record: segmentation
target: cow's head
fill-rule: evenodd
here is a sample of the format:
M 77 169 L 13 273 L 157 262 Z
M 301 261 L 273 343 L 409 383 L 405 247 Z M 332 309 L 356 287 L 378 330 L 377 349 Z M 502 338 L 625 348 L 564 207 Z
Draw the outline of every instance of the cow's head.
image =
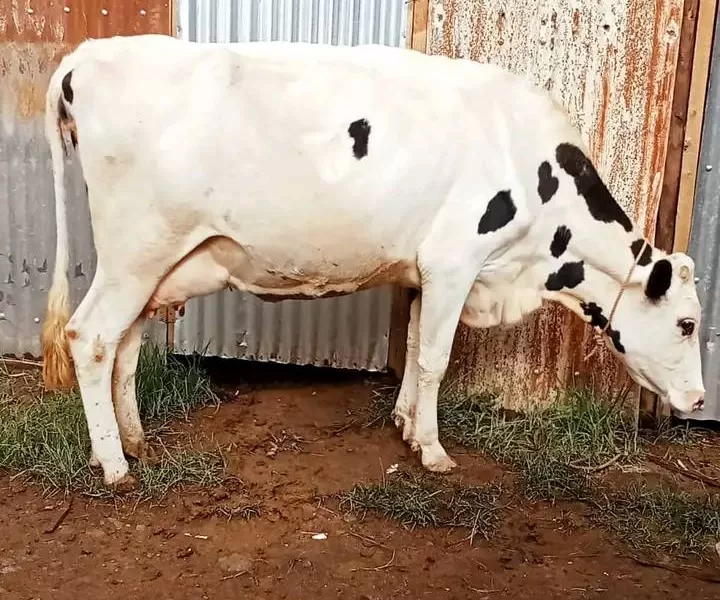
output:
M 648 267 L 649 275 L 643 285 L 628 287 L 620 299 L 606 337 L 609 346 L 625 363 L 634 381 L 659 395 L 665 403 L 670 403 L 676 410 L 687 413 L 702 408 L 705 390 L 702 379 L 699 334 L 701 311 L 694 280 L 694 261 L 684 253 L 675 253 L 659 259 Z M 599 308 L 586 302 L 581 308 L 599 330 L 606 322 Z

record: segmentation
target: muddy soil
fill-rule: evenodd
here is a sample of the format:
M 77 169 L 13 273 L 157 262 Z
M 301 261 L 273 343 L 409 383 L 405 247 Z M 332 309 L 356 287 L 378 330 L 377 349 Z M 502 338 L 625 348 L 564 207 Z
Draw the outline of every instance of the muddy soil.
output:
M 251 383 L 222 382 L 227 398 L 221 406 L 202 409 L 176 428 L 224 448 L 231 479 L 218 489 L 187 489 L 156 502 L 105 502 L 77 496 L 59 528 L 47 533 L 68 505 L 63 497 L 44 497 L 37 487 L 0 474 L 0 598 L 8 600 L 218 599 L 229 598 L 324 600 L 332 598 L 368 600 L 396 598 L 481 599 L 546 599 L 598 598 L 639 600 L 668 598 L 719 599 L 720 585 L 662 570 L 638 565 L 612 536 L 586 524 L 581 505 L 556 506 L 514 501 L 492 540 L 464 540 L 468 532 L 437 529 L 407 530 L 400 524 L 370 515 L 360 517 L 342 512 L 334 500 L 319 501 L 317 497 L 350 489 L 359 482 L 380 482 L 388 465 L 398 463 L 400 469 L 417 469 L 417 460 L 393 428 L 366 428 L 360 424 L 373 392 L 385 380 L 345 374 L 316 375 L 314 371 L 268 376 L 267 369 Z M 448 479 L 477 483 L 506 480 L 509 474 L 481 456 L 448 447 L 460 467 Z M 230 513 L 260 506 L 260 516 L 243 519 Z M 313 539 L 320 532 L 327 539 Z

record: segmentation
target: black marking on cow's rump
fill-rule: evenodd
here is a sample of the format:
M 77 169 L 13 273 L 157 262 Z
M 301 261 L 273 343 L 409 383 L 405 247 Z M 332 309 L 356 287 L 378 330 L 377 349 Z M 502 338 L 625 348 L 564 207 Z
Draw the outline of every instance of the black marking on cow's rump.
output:
M 510 190 L 501 190 L 490 200 L 484 213 L 478 223 L 478 234 L 484 234 L 496 231 L 510 223 L 516 214 L 517 210 L 511 195 Z
M 592 163 L 585 155 L 580 148 L 568 143 L 560 143 L 556 149 L 556 159 L 561 168 L 574 179 L 578 194 L 584 197 L 590 213 L 595 219 L 606 223 L 617 222 L 628 232 L 632 231 L 633 225 L 628 216 L 614 198 L 600 177 Z
M 548 161 L 543 161 L 538 168 L 538 186 L 537 190 L 543 204 L 547 203 L 556 193 L 559 187 L 559 182 L 558 178 L 552 175 L 552 167 Z
M 666 294 L 671 284 L 672 276 L 672 264 L 666 259 L 661 259 L 656 262 L 653 267 L 647 282 L 645 290 L 645 295 L 652 301 L 657 301 Z
M 564 225 L 560 225 L 556 230 L 550 246 L 550 251 L 553 257 L 558 258 L 566 251 L 572 236 L 571 230 Z
M 606 327 L 608 320 L 604 315 L 602 308 L 593 302 L 588 303 L 582 302 L 580 305 L 585 315 L 591 318 L 590 324 L 594 327 L 600 328 L 601 330 Z M 625 353 L 625 349 L 620 340 L 620 332 L 609 326 L 606 332 L 616 349 L 620 353 Z
M 550 291 L 559 291 L 565 288 L 573 288 L 584 281 L 584 261 L 568 262 L 563 264 L 557 271 L 550 274 L 547 279 L 545 285 L 546 289 Z
M 368 153 L 368 144 L 371 127 L 366 119 L 362 119 L 352 122 L 348 128 L 348 134 L 354 140 L 353 147 L 353 155 L 359 160 L 366 156 Z
M 645 266 L 651 263 L 652 259 L 652 246 L 649 244 L 647 244 L 640 257 L 637 261 L 638 266 Z M 641 238 L 632 243 L 630 247 L 633 257 L 637 259 L 645 240 Z
M 74 97 L 74 90 L 72 89 L 71 82 L 73 70 L 68 71 L 62 79 L 61 86 L 63 96 L 68 103 L 72 104 Z

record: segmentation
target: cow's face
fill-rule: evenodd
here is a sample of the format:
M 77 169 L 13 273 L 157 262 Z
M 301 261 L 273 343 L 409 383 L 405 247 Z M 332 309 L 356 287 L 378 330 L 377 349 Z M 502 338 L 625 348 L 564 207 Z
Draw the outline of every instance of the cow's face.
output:
M 655 393 L 677 410 L 686 413 L 702 408 L 705 390 L 702 379 L 699 334 L 701 311 L 694 280 L 694 261 L 685 254 L 677 253 L 658 260 L 653 264 L 648 278 L 644 285 L 627 289 L 620 300 L 611 324 L 612 330 L 618 333 L 619 344 L 613 343 L 611 335 L 608 340 L 613 349 L 624 361 L 633 379 Z

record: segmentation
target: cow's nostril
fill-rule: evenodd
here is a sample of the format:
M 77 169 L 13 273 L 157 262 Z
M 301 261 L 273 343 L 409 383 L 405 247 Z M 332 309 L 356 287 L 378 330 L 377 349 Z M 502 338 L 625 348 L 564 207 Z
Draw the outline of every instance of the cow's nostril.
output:
M 705 399 L 701 398 L 695 402 L 693 406 L 693 410 L 702 410 L 704 407 L 704 400 Z

